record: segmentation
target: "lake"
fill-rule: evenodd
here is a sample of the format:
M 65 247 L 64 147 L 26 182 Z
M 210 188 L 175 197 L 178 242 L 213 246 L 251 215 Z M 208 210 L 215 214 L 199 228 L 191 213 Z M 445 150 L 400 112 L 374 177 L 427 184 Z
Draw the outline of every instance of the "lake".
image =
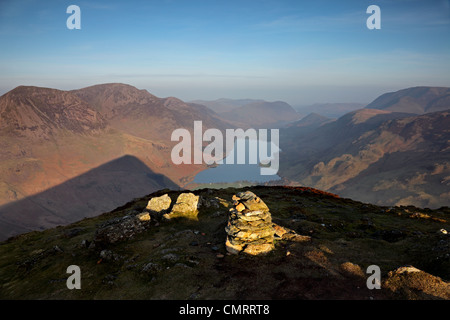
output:
M 277 174 L 267 175 L 261 175 L 261 169 L 260 162 L 268 161 L 269 157 L 260 158 L 257 149 L 256 151 L 253 147 L 251 151 L 254 157 L 256 152 L 256 164 L 251 164 L 249 160 L 249 151 L 250 149 L 248 140 L 245 141 L 245 164 L 237 164 L 238 147 L 242 140 L 236 140 L 234 144 L 234 148 L 223 161 L 223 164 L 220 164 L 213 168 L 209 168 L 198 173 L 195 177 L 193 182 L 201 184 L 206 183 L 230 183 L 242 181 L 261 183 L 278 180 L 282 179 Z M 282 151 L 272 142 L 270 142 L 270 148 L 267 152 L 271 152 Z M 234 159 L 234 164 L 230 164 L 230 159 Z M 278 172 L 273 169 L 270 169 L 274 173 Z M 264 143 L 268 143 L 265 140 Z

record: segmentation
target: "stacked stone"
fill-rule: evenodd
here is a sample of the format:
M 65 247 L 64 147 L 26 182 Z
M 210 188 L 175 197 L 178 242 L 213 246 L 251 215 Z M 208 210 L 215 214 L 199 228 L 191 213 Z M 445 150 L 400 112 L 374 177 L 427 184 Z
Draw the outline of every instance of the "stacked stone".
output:
M 225 229 L 227 234 L 226 247 L 227 251 L 233 254 L 238 254 L 242 252 L 253 255 L 257 255 L 267 253 L 274 248 L 274 231 L 270 212 L 266 204 L 252 192 L 248 191 L 238 193 L 232 197 L 234 207 L 230 211 L 228 223 Z

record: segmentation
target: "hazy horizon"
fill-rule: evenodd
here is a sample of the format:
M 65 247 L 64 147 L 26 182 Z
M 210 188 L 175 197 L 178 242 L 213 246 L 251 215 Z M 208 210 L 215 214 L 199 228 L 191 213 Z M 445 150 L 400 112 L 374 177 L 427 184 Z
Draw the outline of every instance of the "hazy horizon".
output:
M 417 0 L 389 1 L 366 1 L 354 0 L 339 2 L 328 0 L 304 2 L 286 0 L 246 1 L 179 1 L 175 0 L 153 1 L 7 1 L 0 3 L 0 41 L 5 45 L 0 54 L 0 95 L 19 85 L 33 85 L 68 90 L 81 88 L 100 83 L 120 82 L 144 89 L 159 97 L 175 96 L 185 101 L 196 100 L 215 100 L 220 98 L 282 100 L 294 106 L 318 103 L 349 102 L 369 103 L 383 93 L 415 86 L 450 86 L 450 44 L 447 40 L 450 29 L 450 0 L 421 1 Z M 65 9 L 73 3 L 81 8 L 81 30 L 69 30 L 65 23 L 70 16 Z M 369 30 L 366 25 L 369 15 L 365 10 L 372 4 L 379 5 L 381 12 L 381 30 Z
M 159 94 L 150 88 L 136 86 L 131 83 L 122 83 L 125 84 L 134 86 L 140 89 L 146 89 L 149 93 L 161 98 L 175 97 L 185 102 L 193 102 L 201 100 L 206 101 L 215 101 L 223 99 L 238 100 L 261 100 L 270 102 L 281 101 L 285 102 L 296 108 L 307 107 L 317 104 L 350 103 L 368 104 L 381 95 L 389 91 L 396 91 L 405 88 L 379 90 L 380 94 L 374 94 L 373 99 L 369 93 L 369 100 L 363 101 L 358 101 L 352 98 L 358 95 L 352 95 L 347 92 L 341 95 L 337 94 L 335 99 L 331 98 L 331 100 L 323 100 L 318 92 L 318 96 L 317 100 L 301 100 L 292 102 L 288 99 L 284 99 L 283 96 L 273 99 L 262 99 L 261 96 L 253 96 L 241 95 L 217 96 L 205 95 L 201 97 L 192 98 L 188 95 L 179 94 L 179 95 L 170 94 L 170 89 L 167 95 Z M 29 86 L 44 87 L 66 91 L 81 89 L 94 85 L 105 84 L 103 83 L 93 83 L 86 86 L 81 86 L 72 88 L 70 87 L 46 86 L 42 86 L 30 83 L 26 83 L 2 90 L 0 87 L 0 96 L 1 96 L 19 86 Z M 316 90 L 324 90 L 320 87 L 317 87 Z M 303 89 L 310 92 L 312 90 Z

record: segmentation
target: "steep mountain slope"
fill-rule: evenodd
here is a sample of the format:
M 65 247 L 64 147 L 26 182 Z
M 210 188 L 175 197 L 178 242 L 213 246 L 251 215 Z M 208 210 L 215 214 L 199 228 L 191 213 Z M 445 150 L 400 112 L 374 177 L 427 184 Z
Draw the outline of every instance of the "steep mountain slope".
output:
M 410 114 L 398 113 L 393 113 L 388 111 L 367 109 L 361 109 L 356 111 L 350 112 L 336 120 L 319 127 L 313 128 L 314 130 L 305 135 L 298 135 L 295 127 L 288 127 L 280 131 L 280 142 L 283 147 L 284 158 L 290 161 L 297 161 L 303 158 L 322 156 L 327 156 L 327 152 L 323 153 L 330 148 L 338 148 L 337 152 L 344 151 L 339 149 L 351 148 L 353 141 L 368 131 L 375 129 L 385 121 L 411 116 Z
M 290 129 L 286 129 L 280 138 L 283 155 L 280 159 L 280 175 L 302 184 L 318 188 L 363 201 L 386 205 L 411 204 L 426 207 L 436 207 L 448 205 L 450 201 L 450 188 L 448 181 L 450 174 L 450 151 L 449 147 L 450 133 L 450 117 L 448 111 L 437 112 L 413 117 L 404 114 L 378 110 L 363 109 L 346 115 L 334 122 L 325 125 L 303 136 L 298 136 Z
M 0 100 L 0 135 L 24 137 L 28 139 L 43 139 L 48 140 L 52 136 L 65 131 L 78 134 L 89 133 L 106 128 L 106 122 L 102 115 L 91 108 L 88 104 L 71 93 L 60 90 L 45 88 L 20 86 L 2 96 Z
M 316 113 L 311 113 L 297 121 L 291 123 L 286 127 L 296 127 L 300 128 L 305 127 L 315 128 L 320 126 L 328 122 L 332 121 L 332 119 Z
M 403 112 L 419 114 L 447 110 L 450 106 L 450 88 L 444 87 L 428 87 L 422 86 L 420 87 L 414 87 L 384 94 L 379 97 L 367 106 L 367 108 L 379 109 L 399 112 Z
M 361 103 L 316 103 L 316 104 L 305 106 L 293 107 L 296 111 L 303 115 L 307 114 L 314 113 L 320 114 L 329 118 L 339 118 L 345 114 L 359 109 L 364 108 L 365 104 Z
M 12 236 L 34 230 L 42 230 L 59 225 L 65 225 L 82 219 L 86 217 L 92 217 L 111 210 L 132 199 L 143 196 L 150 190 L 159 190 L 169 187 L 176 190 L 178 186 L 162 175 L 156 174 L 137 158 L 130 156 L 123 156 L 64 182 L 56 186 L 14 202 L 6 204 L 0 207 L 0 241 Z
M 0 205 L 20 199 L 53 186 L 68 178 L 78 175 L 89 168 L 88 163 L 94 167 L 99 165 L 107 159 L 109 155 L 95 156 L 91 153 L 101 142 L 96 140 L 103 136 L 117 136 L 117 133 L 110 133 L 106 120 L 86 103 L 71 93 L 53 89 L 33 87 L 19 87 L 0 97 L 0 147 L 2 151 L 0 155 Z
M 43 192 L 89 173 L 91 181 L 99 180 L 96 191 L 87 188 L 76 196 L 70 204 L 72 208 L 79 207 L 83 216 L 91 216 L 106 208 L 101 203 L 117 203 L 113 200 L 125 201 L 124 196 L 132 196 L 130 192 L 139 188 L 148 192 L 175 185 L 182 185 L 207 165 L 174 165 L 171 161 L 171 151 L 176 142 L 171 141 L 171 132 L 179 127 L 193 131 L 194 120 L 202 120 L 204 129 L 211 127 L 222 129 L 231 126 L 219 120 L 214 113 L 203 106 L 187 104 L 176 98 L 160 99 L 143 90 L 121 84 L 106 84 L 73 91 L 64 91 L 53 89 L 21 86 L 0 97 L 0 215 L 0 229 L 9 235 L 7 226 L 15 226 L 9 231 L 13 232 L 34 227 L 51 226 L 49 222 L 74 221 L 57 217 L 73 211 L 65 209 L 66 204 L 60 201 L 61 193 Z M 102 170 L 91 170 L 128 155 L 143 163 L 141 173 L 151 172 L 165 176 L 167 180 L 151 183 L 144 179 L 133 181 L 133 173 L 127 178 L 123 175 L 117 181 L 104 179 Z M 14 210 L 4 205 L 19 201 L 30 204 L 34 201 L 24 201 L 29 197 L 39 195 L 40 202 L 37 206 L 41 215 L 46 216 L 46 223 L 40 225 L 39 218 L 34 219 L 18 204 Z M 116 187 L 130 190 L 120 195 L 107 191 Z M 85 208 L 94 193 L 98 199 L 97 204 Z M 18 218 L 14 219 L 12 212 L 23 218 L 23 229 Z M 121 162 L 126 170 L 127 162 Z
M 282 129 L 281 134 L 281 139 L 285 145 L 289 144 L 287 140 L 291 141 L 295 146 L 295 142 L 290 140 L 294 137 L 299 137 L 304 136 L 319 128 L 323 127 L 325 124 L 330 123 L 336 121 L 336 119 L 331 119 L 316 113 L 312 113 L 296 121 L 288 124 Z M 294 150 L 289 150 L 289 154 L 291 152 L 295 152 L 296 148 L 294 145 Z

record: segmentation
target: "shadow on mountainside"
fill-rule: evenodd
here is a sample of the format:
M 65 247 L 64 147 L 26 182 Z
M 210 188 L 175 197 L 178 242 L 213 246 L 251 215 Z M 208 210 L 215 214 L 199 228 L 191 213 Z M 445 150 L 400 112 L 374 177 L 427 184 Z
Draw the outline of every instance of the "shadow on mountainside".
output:
M 74 222 L 87 217 L 91 217 L 112 210 L 126 202 L 164 188 L 177 189 L 181 188 L 164 175 L 155 173 L 136 157 L 127 155 L 104 164 L 85 173 L 56 186 L 37 194 L 15 202 L 0 206 L 0 240 L 29 231 L 45 229 Z

